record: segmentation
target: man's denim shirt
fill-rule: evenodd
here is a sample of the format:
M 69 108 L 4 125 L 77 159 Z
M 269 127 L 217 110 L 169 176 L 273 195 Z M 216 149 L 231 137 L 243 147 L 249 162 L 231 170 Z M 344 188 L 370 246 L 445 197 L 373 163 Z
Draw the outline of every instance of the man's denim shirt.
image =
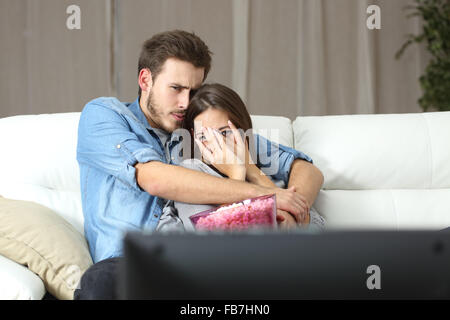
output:
M 85 233 L 94 262 L 122 255 L 122 242 L 125 231 L 134 230 L 155 231 L 166 200 L 149 194 L 137 184 L 134 165 L 139 162 L 159 161 L 165 163 L 178 164 L 182 161 L 181 154 L 176 147 L 182 139 L 180 134 L 172 134 L 169 142 L 170 158 L 166 158 L 164 147 L 140 108 L 138 98 L 132 103 L 123 103 L 114 98 L 101 97 L 90 101 L 84 108 L 81 114 L 78 131 L 77 159 L 80 169 L 80 181 Z M 291 165 L 294 159 L 300 158 L 312 163 L 311 159 L 306 154 L 279 144 L 279 152 L 271 153 L 273 144 L 263 137 L 256 135 L 258 155 L 265 154 L 265 158 L 279 158 L 278 171 L 271 178 L 284 181 L 287 185 Z

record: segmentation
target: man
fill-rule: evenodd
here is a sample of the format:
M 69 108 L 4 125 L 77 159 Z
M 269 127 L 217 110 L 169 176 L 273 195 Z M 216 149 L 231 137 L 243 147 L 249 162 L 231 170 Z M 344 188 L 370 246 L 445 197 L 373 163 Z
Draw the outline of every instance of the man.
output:
M 180 127 L 191 96 L 207 77 L 211 62 L 211 53 L 203 41 L 194 34 L 178 30 L 157 34 L 145 42 L 140 55 L 138 69 L 139 97 L 132 103 L 124 104 L 114 98 L 98 98 L 88 103 L 83 110 L 79 122 L 77 157 L 79 163 L 83 212 L 85 217 L 85 233 L 95 265 L 85 272 L 75 293 L 75 299 L 116 299 L 114 279 L 118 262 L 122 254 L 122 239 L 125 232 L 131 230 L 156 230 L 166 212 L 168 200 L 202 204 L 217 204 L 230 203 L 257 196 L 276 193 L 278 209 L 292 214 L 285 216 L 292 222 L 303 222 L 323 182 L 323 177 L 319 170 L 311 164 L 312 160 L 301 152 L 288 148 L 290 152 L 279 153 L 283 160 L 279 171 L 289 182 L 290 189 L 270 188 L 231 179 L 223 179 L 178 166 L 179 156 L 175 147 L 181 140 L 181 135 L 170 134 Z

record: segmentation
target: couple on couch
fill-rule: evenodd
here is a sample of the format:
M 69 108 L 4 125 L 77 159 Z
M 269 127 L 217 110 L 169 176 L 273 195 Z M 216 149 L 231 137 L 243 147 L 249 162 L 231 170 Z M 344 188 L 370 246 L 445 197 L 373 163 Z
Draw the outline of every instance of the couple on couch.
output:
M 85 234 L 95 264 L 85 272 L 74 295 L 74 299 L 117 299 L 116 284 L 117 265 L 122 255 L 122 241 L 124 233 L 131 230 L 148 230 L 160 232 L 189 230 L 192 226 L 186 220 L 192 214 L 220 205 L 268 194 L 276 194 L 278 227 L 285 229 L 312 226 L 322 228 L 325 222 L 311 207 L 323 182 L 323 176 L 306 154 L 288 147 L 276 144 L 258 135 L 253 135 L 251 118 L 239 95 L 229 88 L 219 84 L 203 84 L 211 67 L 211 53 L 205 43 L 196 35 L 184 31 L 176 30 L 157 34 L 143 44 L 138 66 L 139 97 L 132 103 L 123 103 L 114 98 L 100 98 L 90 101 L 82 110 L 78 131 L 77 160 L 79 164 L 83 212 L 85 219 Z

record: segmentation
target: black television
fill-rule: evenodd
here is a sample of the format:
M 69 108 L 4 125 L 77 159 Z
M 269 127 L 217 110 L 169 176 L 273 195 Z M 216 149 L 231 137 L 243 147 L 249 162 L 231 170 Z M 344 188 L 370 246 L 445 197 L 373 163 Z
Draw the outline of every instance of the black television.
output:
M 120 273 L 120 289 L 123 299 L 180 299 L 184 300 L 209 299 L 261 299 L 266 300 L 291 299 L 450 299 L 450 232 L 422 231 L 327 231 L 322 233 L 249 231 L 236 233 L 219 232 L 162 234 L 128 233 L 124 240 L 124 257 Z

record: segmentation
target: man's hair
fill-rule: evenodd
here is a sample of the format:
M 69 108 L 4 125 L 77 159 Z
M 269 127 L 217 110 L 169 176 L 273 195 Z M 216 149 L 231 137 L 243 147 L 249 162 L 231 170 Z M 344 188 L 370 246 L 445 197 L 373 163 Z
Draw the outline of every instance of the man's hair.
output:
M 138 64 L 138 77 L 141 70 L 147 68 L 150 70 L 153 82 L 161 71 L 163 65 L 168 58 L 175 58 L 192 64 L 197 68 L 204 68 L 204 76 L 203 81 L 205 80 L 210 69 L 211 65 L 211 53 L 205 43 L 197 35 L 181 30 L 174 30 L 156 34 L 151 38 L 145 41 L 142 46 Z M 141 87 L 138 92 L 140 99 L 141 93 Z

